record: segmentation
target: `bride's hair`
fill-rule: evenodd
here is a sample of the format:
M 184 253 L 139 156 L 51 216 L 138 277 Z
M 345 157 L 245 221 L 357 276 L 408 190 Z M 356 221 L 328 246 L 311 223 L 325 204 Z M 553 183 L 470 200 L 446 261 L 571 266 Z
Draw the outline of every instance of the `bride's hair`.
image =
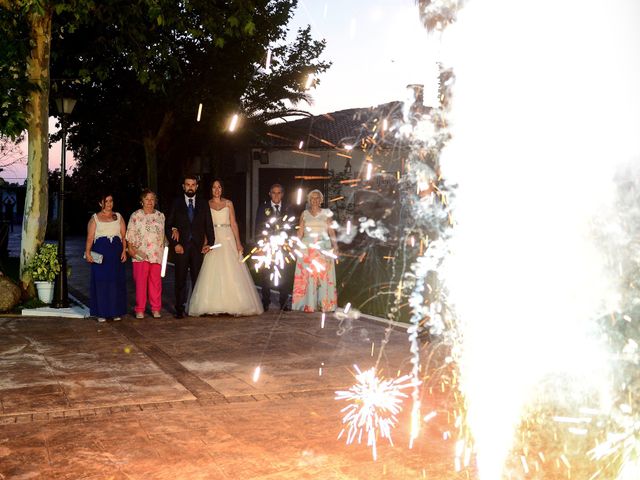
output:
M 211 197 L 213 197 L 213 191 L 212 193 L 214 183 L 217 182 L 219 183 L 223 193 L 224 191 L 224 186 L 223 181 L 217 178 L 215 178 L 211 181 L 210 188 Z

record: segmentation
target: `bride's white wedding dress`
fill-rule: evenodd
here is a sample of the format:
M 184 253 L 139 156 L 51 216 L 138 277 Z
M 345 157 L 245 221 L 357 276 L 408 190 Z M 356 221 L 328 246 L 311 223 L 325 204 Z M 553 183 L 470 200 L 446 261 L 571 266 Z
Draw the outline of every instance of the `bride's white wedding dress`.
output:
M 263 308 L 250 273 L 246 264 L 242 262 L 236 247 L 235 239 L 230 226 L 230 218 L 229 207 L 225 206 L 221 210 L 210 209 L 214 226 L 216 244 L 221 245 L 206 254 L 189 302 L 188 311 L 189 316 L 197 316 L 206 314 L 257 315 L 263 313 Z

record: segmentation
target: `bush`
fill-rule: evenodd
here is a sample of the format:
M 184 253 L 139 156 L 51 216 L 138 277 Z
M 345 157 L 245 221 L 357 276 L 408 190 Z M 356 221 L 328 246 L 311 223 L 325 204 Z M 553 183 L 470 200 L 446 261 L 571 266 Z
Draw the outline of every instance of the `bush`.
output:
M 54 281 L 60 270 L 60 264 L 57 255 L 57 244 L 42 244 L 32 259 L 26 270 L 28 271 L 34 281 Z

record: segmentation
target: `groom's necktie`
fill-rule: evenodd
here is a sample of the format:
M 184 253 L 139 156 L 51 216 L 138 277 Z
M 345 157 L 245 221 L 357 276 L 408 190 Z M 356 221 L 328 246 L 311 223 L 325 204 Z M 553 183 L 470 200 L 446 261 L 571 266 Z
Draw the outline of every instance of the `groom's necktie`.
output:
M 276 216 L 277 217 L 281 216 L 280 215 L 280 205 L 276 204 L 277 205 L 274 205 Z
M 189 199 L 188 200 L 188 217 L 190 222 L 193 222 L 194 214 L 194 208 L 193 199 L 191 198 Z

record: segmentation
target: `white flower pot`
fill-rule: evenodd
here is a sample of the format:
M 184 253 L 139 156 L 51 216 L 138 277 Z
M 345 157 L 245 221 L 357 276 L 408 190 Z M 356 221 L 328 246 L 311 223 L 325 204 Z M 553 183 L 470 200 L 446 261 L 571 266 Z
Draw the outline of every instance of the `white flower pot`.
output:
M 52 302 L 54 289 L 54 282 L 50 281 L 34 281 L 38 294 L 38 298 L 44 303 L 49 304 Z

